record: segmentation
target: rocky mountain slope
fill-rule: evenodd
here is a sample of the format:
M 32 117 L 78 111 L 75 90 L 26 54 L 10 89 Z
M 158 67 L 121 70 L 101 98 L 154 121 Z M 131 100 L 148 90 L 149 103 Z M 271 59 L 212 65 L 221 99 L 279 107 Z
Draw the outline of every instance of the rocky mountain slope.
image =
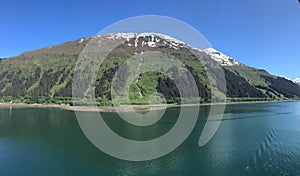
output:
M 269 74 L 267 71 L 250 67 L 240 63 L 232 58 L 212 48 L 201 50 L 193 48 L 183 42 L 162 34 L 150 33 L 134 34 L 136 33 L 114 33 L 110 34 L 80 39 L 41 49 L 24 53 L 18 56 L 5 59 L 0 61 L 0 101 L 5 102 L 46 103 L 63 103 L 72 104 L 72 82 L 76 63 L 80 54 L 88 43 L 93 40 L 95 47 L 101 48 L 111 41 L 122 40 L 123 42 L 110 53 L 101 65 L 94 84 L 92 88 L 95 92 L 96 100 L 99 105 L 111 105 L 111 85 L 114 76 L 120 66 L 125 64 L 129 57 L 140 56 L 149 51 L 165 53 L 166 55 L 170 55 L 170 64 L 172 61 L 171 57 L 180 60 L 192 75 L 197 85 L 200 98 L 198 102 L 211 102 L 212 98 L 221 98 L 224 93 L 227 97 L 227 101 L 247 101 L 297 99 L 300 97 L 300 86 L 287 79 Z M 180 93 L 172 78 L 177 77 L 182 77 L 187 78 L 188 74 L 179 70 L 175 67 L 171 67 L 163 64 L 159 64 L 152 67 L 157 67 L 169 74 L 165 75 L 157 72 L 151 72 L 140 75 L 129 87 L 129 95 L 132 104 L 147 104 L 153 93 L 158 92 L 164 95 L 168 103 L 180 103 Z M 84 87 L 82 92 L 89 91 L 91 87 Z M 224 79 L 219 76 L 221 72 L 224 73 Z M 129 73 L 123 77 L 125 79 L 129 78 Z M 208 74 L 207 70 L 212 74 L 211 78 Z M 217 97 L 212 97 L 212 91 L 215 96 Z M 217 68 L 218 62 L 221 66 Z M 186 86 L 187 91 L 190 86 Z

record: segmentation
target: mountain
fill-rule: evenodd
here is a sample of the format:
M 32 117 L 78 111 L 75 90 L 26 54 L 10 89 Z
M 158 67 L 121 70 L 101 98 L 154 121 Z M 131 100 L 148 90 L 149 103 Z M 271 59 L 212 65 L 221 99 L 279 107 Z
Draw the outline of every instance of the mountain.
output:
M 299 85 L 300 85 L 300 78 L 296 78 L 292 80 L 293 82 Z
M 223 66 L 242 66 L 242 64 L 230 57 L 212 48 L 208 48 L 202 51 L 207 54 L 214 60 L 218 62 Z
M 184 64 L 193 77 L 197 86 L 200 98 L 196 102 L 210 102 L 214 99 L 221 99 L 226 95 L 228 101 L 251 101 L 274 100 L 299 99 L 300 95 L 300 86 L 287 79 L 269 74 L 267 71 L 250 67 L 238 62 L 238 61 L 212 48 L 201 50 L 194 48 L 183 42 L 166 35 L 153 33 L 113 33 L 105 35 L 101 35 L 79 39 L 61 44 L 23 53 L 18 56 L 5 59 L 0 61 L 0 102 L 6 102 L 43 103 L 72 104 L 72 82 L 76 64 L 80 55 L 88 45 L 95 48 L 102 48 L 117 41 L 123 42 L 112 50 L 101 65 L 94 83 L 92 86 L 83 86 L 79 87 L 84 93 L 76 98 L 84 98 L 90 90 L 95 90 L 95 97 L 98 105 L 111 105 L 111 87 L 114 76 L 119 68 L 124 65 L 125 70 L 122 79 L 130 79 L 130 65 L 126 64 L 127 59 L 133 57 L 146 57 L 144 53 L 151 52 L 156 52 L 163 53 L 170 56 L 169 60 L 170 62 L 157 64 L 152 66 L 159 68 L 166 73 L 166 75 L 156 72 L 151 72 L 140 74 L 136 80 L 128 87 L 129 91 L 129 98 L 132 104 L 148 104 L 150 99 L 155 92 L 159 92 L 165 96 L 167 103 L 180 103 L 180 93 L 176 85 L 172 78 L 186 78 L 190 79 L 188 73 L 181 70 L 176 67 L 172 66 L 172 62 L 177 59 Z M 185 90 L 190 91 L 191 87 L 187 84 L 182 84 Z M 119 83 L 115 86 L 119 90 L 126 85 Z M 85 71 L 91 68 L 88 66 L 80 71 Z M 143 66 L 144 60 L 140 62 Z M 220 76 L 223 72 L 224 77 Z M 92 65 L 96 63 L 89 63 Z M 188 97 L 192 95 L 185 95 Z

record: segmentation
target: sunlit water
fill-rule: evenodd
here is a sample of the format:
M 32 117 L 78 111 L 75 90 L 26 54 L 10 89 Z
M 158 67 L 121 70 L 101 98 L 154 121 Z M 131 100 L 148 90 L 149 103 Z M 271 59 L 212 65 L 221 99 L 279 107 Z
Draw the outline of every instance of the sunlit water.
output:
M 198 141 L 206 120 L 209 107 L 202 107 L 197 124 L 189 138 L 178 148 L 164 157 L 154 160 L 142 162 L 128 162 L 111 157 L 105 154 L 92 145 L 84 135 L 78 125 L 74 112 L 60 109 L 48 108 L 8 108 L 0 109 L 0 176 L 41 175 L 45 176 L 76 175 L 102 175 L 106 176 L 127 175 L 168 175 L 172 176 L 191 175 L 300 175 L 300 102 L 292 102 L 290 103 L 268 103 L 256 104 L 228 105 L 221 124 L 217 132 L 210 142 L 203 147 L 198 147 Z M 104 113 L 106 123 L 117 133 L 124 137 L 136 140 L 146 140 L 153 139 L 167 132 L 176 121 L 176 117 L 180 108 L 170 108 L 159 122 L 149 127 L 135 127 L 120 120 L 116 113 Z

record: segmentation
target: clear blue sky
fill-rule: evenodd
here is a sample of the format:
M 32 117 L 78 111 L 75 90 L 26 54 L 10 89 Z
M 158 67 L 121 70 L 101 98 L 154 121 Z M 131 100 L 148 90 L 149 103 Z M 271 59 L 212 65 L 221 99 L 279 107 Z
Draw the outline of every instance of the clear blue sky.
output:
M 61 0 L 28 0 L 24 1 L 8 0 L 0 0 L 0 9 L 0 57 L 8 57 L 17 55 L 24 51 L 28 51 L 80 38 L 94 35 L 107 26 L 122 19 L 135 16 L 146 15 L 163 15 L 179 19 L 191 25 L 201 32 L 215 48 L 233 57 L 243 63 L 252 66 L 265 69 L 274 74 L 291 78 L 300 77 L 300 5 L 297 0 L 193 0 L 186 0 L 182 1 L 170 0 L 150 0 L 119 1 L 115 0 L 103 1 L 98 0 L 92 1 L 87 0 L 83 1 Z

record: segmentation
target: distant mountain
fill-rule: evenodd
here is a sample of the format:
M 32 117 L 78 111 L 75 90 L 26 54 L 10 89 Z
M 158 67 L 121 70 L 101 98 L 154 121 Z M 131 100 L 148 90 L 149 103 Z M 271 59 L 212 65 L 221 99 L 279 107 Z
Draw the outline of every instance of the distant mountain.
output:
M 218 95 L 226 94 L 228 101 L 250 101 L 273 100 L 296 99 L 300 98 L 300 86 L 287 79 L 269 74 L 267 71 L 250 67 L 240 63 L 236 60 L 212 48 L 201 50 L 194 48 L 183 42 L 166 35 L 153 33 L 144 33 L 140 34 L 132 33 L 111 33 L 113 34 L 102 35 L 75 40 L 58 45 L 23 53 L 21 55 L 0 61 L 0 101 L 4 102 L 47 103 L 63 103 L 72 104 L 72 79 L 76 63 L 80 54 L 88 43 L 93 40 L 97 47 L 104 47 L 109 41 L 118 40 L 123 40 L 124 42 L 112 51 L 103 63 L 96 78 L 94 85 L 96 100 L 99 105 L 111 105 L 111 83 L 114 76 L 119 67 L 130 57 L 149 51 L 157 51 L 165 53 L 181 61 L 191 73 L 194 78 L 197 85 L 201 103 L 211 101 L 211 95 L 212 91 Z M 138 79 L 130 87 L 130 99 L 133 104 L 147 104 L 149 99 L 154 92 L 162 93 L 166 98 L 168 103 L 180 103 L 180 94 L 171 78 L 178 77 L 187 77 L 187 74 L 179 71 L 176 67 L 169 68 L 161 65 L 154 65 L 170 75 L 166 75 L 152 72 L 140 75 Z M 220 70 L 216 69 L 217 62 L 221 64 L 221 68 L 225 76 L 225 81 L 218 77 Z M 211 85 L 205 68 L 214 74 L 210 79 L 213 84 Z M 91 87 L 82 87 L 84 93 L 89 91 Z M 186 91 L 191 88 L 187 84 Z M 124 79 L 128 78 L 128 75 L 124 75 Z

